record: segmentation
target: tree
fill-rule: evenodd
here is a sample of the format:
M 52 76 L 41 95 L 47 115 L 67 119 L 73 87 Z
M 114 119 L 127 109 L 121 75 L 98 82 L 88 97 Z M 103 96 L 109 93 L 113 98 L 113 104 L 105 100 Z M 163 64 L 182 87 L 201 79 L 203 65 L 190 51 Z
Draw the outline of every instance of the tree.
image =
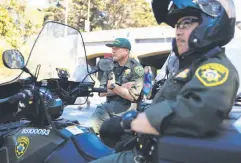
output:
M 107 22 L 107 28 L 110 29 L 126 28 L 133 27 L 144 27 L 154 25 L 156 25 L 149 3 L 144 0 L 131 0 L 133 1 L 125 0 L 119 0 L 118 2 L 114 3 L 110 2 L 106 4 L 106 12 L 108 13 Z
M 52 21 L 57 21 L 63 23 L 64 23 L 64 9 L 62 7 L 52 6 L 48 8 L 44 10 L 43 9 L 44 14 L 45 14 L 43 22 Z
M 2 54 L 2 51 L 13 48 L 21 50 L 28 38 L 37 33 L 38 33 L 42 24 L 42 20 L 44 19 L 41 18 L 42 14 L 39 11 L 26 8 L 24 1 L 18 0 L 8 0 L 6 1 L 1 1 L 0 6 L 0 49 L 0 54 Z M 28 51 L 24 51 L 23 54 L 27 54 L 30 52 Z M 0 66 L 2 66 L 2 63 L 0 63 Z
M 24 1 L 16 0 L 11 0 L 4 3 L 0 4 L 0 14 L 1 12 L 0 19 L 0 39 L 5 40 L 11 44 L 13 48 L 18 48 L 22 46 L 25 43 L 26 39 L 36 33 L 38 33 L 38 29 L 39 29 L 42 23 L 42 18 L 38 20 L 38 17 L 40 13 L 37 13 L 37 11 L 33 11 L 26 8 Z M 35 17 L 32 16 L 34 15 Z
M 92 31 L 99 30 L 117 29 L 121 28 L 138 27 L 144 27 L 152 25 L 156 25 L 149 3 L 144 0 L 131 0 L 133 1 L 125 0 L 90 0 L 91 3 L 90 8 L 90 20 L 91 24 L 90 24 Z M 68 24 L 82 31 L 83 31 L 85 26 L 85 22 L 88 16 L 88 0 L 70 0 L 69 3 Z M 65 10 L 64 12 L 66 6 L 62 0 L 58 0 L 58 6 L 48 8 L 45 12 L 48 19 L 44 20 L 53 20 L 63 22 L 65 15 Z M 53 3 L 57 1 L 52 0 Z

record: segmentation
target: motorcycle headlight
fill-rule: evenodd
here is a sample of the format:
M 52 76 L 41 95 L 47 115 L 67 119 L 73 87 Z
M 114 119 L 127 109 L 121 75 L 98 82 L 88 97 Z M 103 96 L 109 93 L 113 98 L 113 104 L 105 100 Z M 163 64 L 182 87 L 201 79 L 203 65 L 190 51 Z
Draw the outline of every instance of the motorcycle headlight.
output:
M 194 0 L 195 3 L 199 6 L 202 11 L 211 16 L 216 17 L 220 15 L 222 11 L 222 5 L 219 0 Z

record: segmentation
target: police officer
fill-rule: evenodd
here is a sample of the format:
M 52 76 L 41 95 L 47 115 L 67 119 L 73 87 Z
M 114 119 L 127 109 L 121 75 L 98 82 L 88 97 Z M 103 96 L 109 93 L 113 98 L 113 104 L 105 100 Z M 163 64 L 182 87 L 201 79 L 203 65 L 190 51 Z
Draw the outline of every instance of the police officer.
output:
M 127 39 L 123 38 L 116 38 L 112 44 L 107 44 L 105 45 L 112 48 L 112 55 L 114 62 L 114 68 L 112 77 L 107 76 L 104 74 L 101 80 L 101 86 L 102 86 L 108 81 L 107 87 L 109 92 L 100 94 L 100 96 L 107 96 L 107 101 L 102 105 L 97 107 L 91 118 L 91 124 L 95 132 L 99 134 L 100 127 L 104 121 L 116 115 L 121 115 L 129 109 L 136 109 L 135 105 L 130 105 L 137 101 L 143 87 L 143 79 L 144 71 L 142 66 L 135 60 L 129 57 L 129 55 L 131 48 L 131 44 Z
M 136 132 L 141 133 L 159 135 L 171 134 L 176 135 L 183 134 L 193 136 L 204 136 L 216 130 L 225 117 L 229 114 L 235 99 L 239 85 L 239 79 L 237 70 L 225 55 L 225 49 L 221 48 L 233 39 L 234 34 L 235 20 L 235 10 L 233 0 L 194 0 L 177 0 L 167 1 L 153 0 L 152 5 L 155 16 L 159 24 L 164 21 L 176 29 L 176 42 L 177 50 L 175 53 L 179 55 L 179 71 L 175 74 L 169 77 L 161 89 L 156 95 L 151 106 L 144 112 L 139 114 L 131 121 L 129 125 L 122 125 Z M 123 162 L 130 163 L 134 162 L 135 153 L 131 151 L 124 151 L 126 152 L 118 153 L 92 162 L 98 163 L 103 162 L 108 163 Z

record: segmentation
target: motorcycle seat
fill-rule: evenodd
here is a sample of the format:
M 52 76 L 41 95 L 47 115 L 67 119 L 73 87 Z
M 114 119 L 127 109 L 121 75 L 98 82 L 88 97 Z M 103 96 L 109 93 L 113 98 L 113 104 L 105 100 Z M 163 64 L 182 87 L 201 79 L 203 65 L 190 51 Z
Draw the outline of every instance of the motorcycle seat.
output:
M 93 159 L 95 159 L 109 155 L 114 153 L 116 152 L 112 149 L 108 147 L 94 134 L 90 132 L 89 133 L 85 133 L 77 136 L 76 138 L 78 143 L 79 148 L 81 148 L 81 149 L 87 157 L 89 157 Z
M 170 136 L 165 136 L 159 139 L 158 146 L 158 158 L 160 161 L 165 160 L 169 160 L 174 163 L 178 162 L 187 163 L 212 163 L 216 162 L 221 163 L 226 163 L 231 161 L 233 163 L 241 163 L 241 134 L 237 127 L 234 126 L 234 124 L 241 116 L 241 112 L 231 112 L 229 119 L 224 120 L 218 129 L 216 133 L 207 137 L 199 138 L 190 137 Z

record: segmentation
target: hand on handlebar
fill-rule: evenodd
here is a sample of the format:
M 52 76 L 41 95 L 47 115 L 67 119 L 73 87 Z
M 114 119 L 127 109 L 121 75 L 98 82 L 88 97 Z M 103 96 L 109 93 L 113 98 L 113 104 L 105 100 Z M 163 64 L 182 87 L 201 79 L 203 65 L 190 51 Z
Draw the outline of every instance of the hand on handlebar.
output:
M 160 135 L 160 133 L 152 126 L 147 117 L 145 112 L 141 112 L 143 113 L 139 113 L 137 117 L 132 121 L 131 125 L 131 129 L 136 132 L 139 133 L 145 134 L 156 135 Z
M 124 130 L 128 132 L 129 132 L 132 130 L 131 126 L 131 122 L 137 117 L 138 113 L 136 110 L 131 110 L 133 111 L 129 111 L 122 115 L 121 121 L 120 123 Z
M 18 101 L 23 100 L 27 98 L 31 99 L 33 96 L 32 92 L 29 90 L 25 90 L 21 91 L 21 92 L 14 95 L 8 98 L 8 100 L 6 102 L 14 103 Z
M 124 114 L 123 115 L 120 123 L 123 128 L 126 132 L 135 131 L 133 132 L 139 133 L 155 135 L 160 135 L 160 133 L 153 127 L 151 125 L 147 118 L 145 113 L 140 113 L 135 110 L 127 112 Z

